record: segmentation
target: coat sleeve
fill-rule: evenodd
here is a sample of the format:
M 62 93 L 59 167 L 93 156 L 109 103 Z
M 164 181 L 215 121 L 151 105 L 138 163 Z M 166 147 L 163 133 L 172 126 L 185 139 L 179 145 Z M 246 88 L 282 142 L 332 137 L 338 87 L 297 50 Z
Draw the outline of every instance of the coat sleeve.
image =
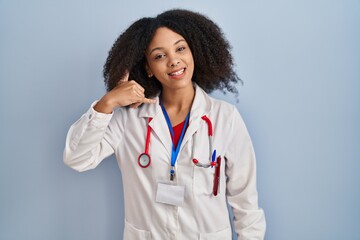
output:
M 124 124 L 114 118 L 114 114 L 105 114 L 97 112 L 92 108 L 96 102 L 94 102 L 86 113 L 70 127 L 66 138 L 66 142 L 63 157 L 64 163 L 73 169 L 81 172 L 95 168 L 102 160 L 114 153 L 115 146 L 117 146 L 120 133 L 119 134 L 119 129 L 123 129 Z
M 227 181 L 226 192 L 229 205 L 231 206 L 234 214 L 234 225 L 238 238 L 242 240 L 257 240 L 264 239 L 265 231 L 266 227 L 265 218 L 263 210 L 258 207 L 258 197 L 256 185 L 256 166 L 255 155 L 250 137 L 243 121 L 237 109 L 234 106 L 233 119 L 231 126 L 230 136 L 227 150 L 225 154 L 226 162 L 226 170 Z

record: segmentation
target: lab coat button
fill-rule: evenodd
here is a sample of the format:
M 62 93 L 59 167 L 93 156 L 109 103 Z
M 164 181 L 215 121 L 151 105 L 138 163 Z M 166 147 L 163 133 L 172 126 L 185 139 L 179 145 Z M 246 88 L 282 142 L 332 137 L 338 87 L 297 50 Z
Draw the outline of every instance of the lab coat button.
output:
M 89 119 L 93 118 L 92 117 L 92 114 L 89 114 Z

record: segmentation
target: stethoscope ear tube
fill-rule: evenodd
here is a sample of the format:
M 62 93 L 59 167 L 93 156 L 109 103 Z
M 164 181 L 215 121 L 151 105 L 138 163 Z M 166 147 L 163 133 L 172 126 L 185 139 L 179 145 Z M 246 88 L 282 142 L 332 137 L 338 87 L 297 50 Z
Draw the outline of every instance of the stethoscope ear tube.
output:
M 211 167 L 216 166 L 216 162 L 212 161 L 215 159 L 216 155 L 216 151 L 213 147 L 213 132 L 211 120 L 205 115 L 201 117 L 207 124 L 208 126 L 209 150 L 209 162 L 207 163 L 201 163 L 195 158 L 194 157 L 195 147 L 197 140 L 197 131 L 194 135 L 193 139 L 194 139 L 192 147 L 192 156 L 191 158 L 193 163 L 198 167 L 209 168 L 211 165 Z
M 208 168 L 212 165 L 208 163 L 205 164 L 201 163 L 195 158 L 192 159 L 192 160 L 195 165 L 199 167 Z

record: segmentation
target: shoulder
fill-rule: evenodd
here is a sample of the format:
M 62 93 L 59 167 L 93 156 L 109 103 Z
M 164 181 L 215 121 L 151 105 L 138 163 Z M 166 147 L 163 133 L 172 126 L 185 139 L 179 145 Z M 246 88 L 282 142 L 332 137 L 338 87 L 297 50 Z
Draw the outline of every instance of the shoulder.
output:
M 211 114 L 220 114 L 227 115 L 231 114 L 235 111 L 237 111 L 237 110 L 236 106 L 225 101 L 220 99 L 215 98 L 207 94 L 200 86 L 196 85 L 195 84 L 196 90 L 196 94 L 199 96 L 198 99 L 201 99 L 196 102 L 197 105 L 202 105 L 201 108 L 205 108 L 205 112 L 209 112 Z
M 212 109 L 212 110 L 216 110 L 222 113 L 223 114 L 233 114 L 234 111 L 238 111 L 237 110 L 236 106 L 230 103 L 223 100 L 212 97 L 208 95 L 208 98 L 211 103 Z
M 240 118 L 240 116 L 239 112 L 236 106 L 224 100 L 216 98 L 213 97 L 204 92 L 205 102 L 210 106 L 209 113 L 211 115 L 212 115 L 218 119 L 220 118 L 224 118 L 229 120 L 234 118 L 237 114 Z
M 220 123 L 222 128 L 227 129 L 227 127 L 229 131 L 233 131 L 238 128 L 240 128 L 246 131 L 246 127 L 242 117 L 237 107 L 234 105 L 230 103 L 220 99 L 215 98 L 206 94 L 207 101 L 209 102 L 211 106 L 210 110 L 209 115 L 213 119 Z

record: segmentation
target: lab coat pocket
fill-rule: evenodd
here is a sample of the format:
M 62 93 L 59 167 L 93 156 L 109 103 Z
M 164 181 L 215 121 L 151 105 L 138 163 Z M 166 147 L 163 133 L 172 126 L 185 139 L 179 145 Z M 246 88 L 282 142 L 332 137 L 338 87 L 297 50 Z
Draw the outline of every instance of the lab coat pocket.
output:
M 193 188 L 194 192 L 194 195 L 204 195 L 208 196 L 212 194 L 213 186 L 214 172 L 214 168 L 205 168 L 194 166 L 194 184 Z
M 126 240 L 149 240 L 151 239 L 151 235 L 149 231 L 139 229 L 134 226 L 125 219 L 125 226 L 123 239 Z
M 222 230 L 216 232 L 208 233 L 200 233 L 200 240 L 231 240 L 232 238 L 232 234 L 231 227 L 230 229 L 229 227 Z

